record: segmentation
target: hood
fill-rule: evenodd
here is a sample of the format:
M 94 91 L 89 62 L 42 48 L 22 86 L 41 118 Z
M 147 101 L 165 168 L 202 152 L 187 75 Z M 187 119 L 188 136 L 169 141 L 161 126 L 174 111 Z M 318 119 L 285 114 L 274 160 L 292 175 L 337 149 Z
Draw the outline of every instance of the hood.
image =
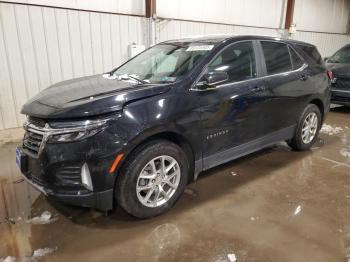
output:
M 334 75 L 338 75 L 349 76 L 350 78 L 350 64 L 346 63 L 326 63 L 327 69 L 328 69 L 332 71 Z
M 114 79 L 109 79 L 102 76 L 104 75 L 95 75 L 93 76 L 78 78 L 57 83 L 44 90 L 27 102 L 22 108 L 21 113 L 39 118 L 50 119 L 54 119 L 75 118 L 99 115 L 121 110 L 124 104 L 131 101 L 157 95 L 165 92 L 170 89 L 170 85 L 153 85 L 149 84 L 143 85 L 137 84 L 131 81 L 121 81 Z

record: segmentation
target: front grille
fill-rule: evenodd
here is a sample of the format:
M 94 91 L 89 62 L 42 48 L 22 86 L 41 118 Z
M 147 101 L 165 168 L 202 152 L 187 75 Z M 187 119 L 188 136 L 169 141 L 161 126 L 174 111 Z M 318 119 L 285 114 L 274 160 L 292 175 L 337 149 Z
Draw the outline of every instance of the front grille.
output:
M 35 125 L 35 126 L 43 128 L 45 127 L 46 122 L 42 119 L 30 116 L 28 118 L 28 122 Z
M 26 130 L 23 141 L 23 148 L 26 149 L 32 153 L 32 154 L 37 155 L 39 154 L 39 152 L 43 139 L 43 135 L 29 130 Z
M 335 76 L 336 81 L 335 82 L 332 86 L 339 89 L 346 89 L 350 90 L 350 78 L 342 76 Z
M 38 155 L 43 142 L 43 137 L 44 132 L 43 129 L 45 126 L 45 121 L 41 119 L 33 117 L 28 117 L 28 121 L 25 125 L 25 130 L 26 130 L 23 141 L 23 148 L 33 155 L 36 156 Z

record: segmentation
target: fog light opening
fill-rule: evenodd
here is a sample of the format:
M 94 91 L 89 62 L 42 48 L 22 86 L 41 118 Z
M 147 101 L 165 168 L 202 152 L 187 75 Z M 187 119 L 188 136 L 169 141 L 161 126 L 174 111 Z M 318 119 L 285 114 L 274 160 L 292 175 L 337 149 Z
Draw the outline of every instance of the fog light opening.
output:
M 81 181 L 84 187 L 89 190 L 92 191 L 93 191 L 93 187 L 90 172 L 87 163 L 84 163 L 81 170 Z

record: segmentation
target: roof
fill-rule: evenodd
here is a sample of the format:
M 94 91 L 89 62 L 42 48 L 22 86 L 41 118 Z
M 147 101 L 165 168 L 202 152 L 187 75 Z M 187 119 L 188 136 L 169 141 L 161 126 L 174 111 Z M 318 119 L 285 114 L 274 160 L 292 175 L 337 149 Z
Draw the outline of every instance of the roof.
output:
M 218 43 L 222 42 L 226 40 L 234 40 L 238 41 L 249 40 L 269 40 L 286 42 L 294 44 L 301 44 L 314 46 L 312 44 L 300 41 L 284 38 L 268 36 L 254 35 L 237 35 L 221 34 L 223 35 L 217 34 L 218 35 L 214 34 L 215 35 L 203 35 L 188 37 L 179 39 L 169 40 L 162 43 Z

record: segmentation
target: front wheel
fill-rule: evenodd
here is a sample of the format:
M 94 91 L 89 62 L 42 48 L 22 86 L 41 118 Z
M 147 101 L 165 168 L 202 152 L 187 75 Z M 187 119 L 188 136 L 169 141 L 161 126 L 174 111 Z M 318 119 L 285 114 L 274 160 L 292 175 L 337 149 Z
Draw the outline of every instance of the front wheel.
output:
M 321 114 L 319 108 L 313 104 L 309 104 L 305 109 L 302 114 L 297 127 L 295 135 L 289 142 L 288 140 L 288 145 L 294 149 L 300 151 L 309 150 L 315 142 L 319 131 L 321 126 Z
M 176 144 L 163 140 L 158 140 L 146 144 L 137 149 L 130 157 L 118 178 L 116 188 L 116 197 L 119 205 L 130 214 L 139 218 L 149 218 L 160 214 L 172 207 L 179 198 L 183 192 L 187 183 L 188 173 L 188 162 L 182 149 Z

